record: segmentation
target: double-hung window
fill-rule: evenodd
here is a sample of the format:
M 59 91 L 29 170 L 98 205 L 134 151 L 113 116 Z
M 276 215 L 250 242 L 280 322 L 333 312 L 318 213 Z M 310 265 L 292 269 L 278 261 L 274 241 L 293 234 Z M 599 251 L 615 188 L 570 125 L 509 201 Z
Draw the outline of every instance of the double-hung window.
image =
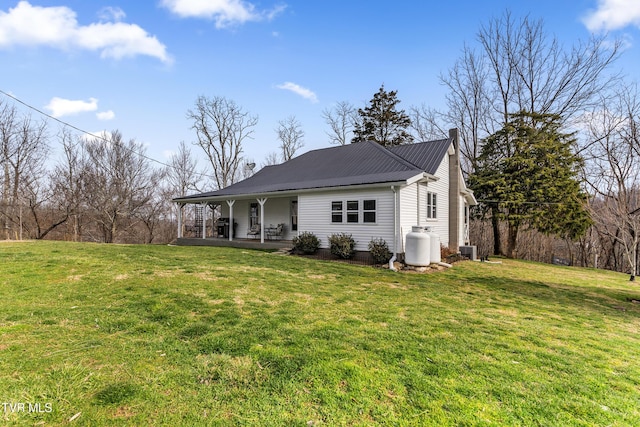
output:
M 427 219 L 437 219 L 437 193 L 427 192 Z
M 332 223 L 342 223 L 343 221 L 343 202 L 341 201 L 333 201 L 331 205 L 331 211 Z
M 359 201 L 357 200 L 351 200 L 346 202 L 347 204 L 347 222 L 350 223 L 358 223 L 359 221 Z
M 363 200 L 363 223 L 376 223 L 376 200 Z
M 342 223 L 344 222 L 353 224 L 376 223 L 377 216 L 376 212 L 377 204 L 375 199 L 368 199 L 364 200 L 356 200 L 334 201 L 331 202 L 331 223 Z

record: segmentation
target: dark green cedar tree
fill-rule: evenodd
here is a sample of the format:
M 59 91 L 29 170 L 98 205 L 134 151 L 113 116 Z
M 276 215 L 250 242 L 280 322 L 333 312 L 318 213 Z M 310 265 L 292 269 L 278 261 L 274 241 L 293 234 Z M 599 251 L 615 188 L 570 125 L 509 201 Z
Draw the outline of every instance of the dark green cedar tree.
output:
M 396 107 L 399 102 L 396 91 L 387 92 L 382 84 L 379 90 L 364 109 L 358 109 L 357 113 L 361 118 L 354 123 L 354 136 L 352 143 L 368 141 L 374 141 L 386 147 L 404 144 L 413 142 L 413 137 L 408 133 L 407 129 L 411 124 L 411 120 L 404 110 L 397 111 Z
M 516 244 L 518 232 L 527 225 L 546 234 L 553 234 L 563 238 L 577 239 L 585 233 L 592 223 L 586 207 L 587 196 L 581 189 L 578 172 L 584 161 L 571 150 L 575 140 L 574 135 L 560 132 L 561 117 L 557 115 L 521 112 L 512 115 L 507 125 L 486 139 L 480 154 L 476 171 L 469 178 L 469 186 L 484 208 L 484 214 L 489 212 L 500 220 L 507 222 L 508 230 L 506 256 L 512 258 L 516 256 Z

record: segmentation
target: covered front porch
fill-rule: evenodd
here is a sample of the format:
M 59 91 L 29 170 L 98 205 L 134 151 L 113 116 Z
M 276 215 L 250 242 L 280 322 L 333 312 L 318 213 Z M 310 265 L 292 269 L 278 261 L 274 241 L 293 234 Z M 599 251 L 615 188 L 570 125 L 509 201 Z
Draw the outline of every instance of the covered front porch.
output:
M 178 245 L 222 246 L 274 249 L 292 246 L 291 239 L 297 235 L 298 229 L 298 199 L 296 194 L 288 194 L 283 197 L 260 197 L 216 198 L 212 197 L 201 200 L 178 201 Z M 184 215 L 191 210 L 192 215 Z
M 291 240 L 266 240 L 262 242 L 258 239 L 253 239 L 237 238 L 232 240 L 216 237 L 199 238 L 191 237 L 181 237 L 176 240 L 176 245 L 181 246 L 201 246 L 224 247 L 230 247 L 248 249 L 260 249 L 273 250 L 288 249 L 293 247 L 293 244 Z

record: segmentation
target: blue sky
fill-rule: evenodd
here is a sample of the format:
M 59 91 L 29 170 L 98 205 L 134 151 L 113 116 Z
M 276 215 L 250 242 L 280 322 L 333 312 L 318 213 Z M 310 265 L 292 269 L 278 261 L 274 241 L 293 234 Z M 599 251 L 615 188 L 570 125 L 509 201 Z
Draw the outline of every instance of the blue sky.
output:
M 199 95 L 228 97 L 260 119 L 253 138 L 245 143 L 245 155 L 259 164 L 279 146 L 275 131 L 278 121 L 294 115 L 303 125 L 305 145 L 300 152 L 329 146 L 322 111 L 343 100 L 361 108 L 384 83 L 386 90 L 397 90 L 401 109 L 424 104 L 436 108 L 444 108 L 445 89 L 440 85 L 439 74 L 446 73 L 459 56 L 464 43 L 473 46 L 479 27 L 508 9 L 516 19 L 525 16 L 544 19 L 546 30 L 568 45 L 603 31 L 625 40 L 626 49 L 616 65 L 632 80 L 637 80 L 640 67 L 640 0 L 544 0 L 520 2 L 498 0 L 433 2 L 401 0 L 391 1 L 227 0 L 49 0 L 0 0 L 0 89 L 41 110 L 88 132 L 119 130 L 126 137 L 145 143 L 148 155 L 164 162 L 181 140 L 191 144 L 196 138 L 185 115 Z M 192 148 L 205 165 L 198 147 Z

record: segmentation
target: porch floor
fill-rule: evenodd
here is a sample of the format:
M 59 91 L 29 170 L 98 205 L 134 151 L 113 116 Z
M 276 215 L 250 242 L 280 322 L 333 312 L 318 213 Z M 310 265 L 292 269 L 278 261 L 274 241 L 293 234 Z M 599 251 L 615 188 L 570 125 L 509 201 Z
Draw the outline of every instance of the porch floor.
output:
M 232 247 L 250 249 L 273 249 L 277 250 L 285 248 L 293 248 L 293 243 L 289 240 L 266 240 L 262 244 L 259 239 L 251 239 L 235 238 L 231 241 L 226 238 L 211 237 L 213 238 L 181 238 L 177 239 L 176 244 L 179 246 L 204 246 L 227 247 Z

